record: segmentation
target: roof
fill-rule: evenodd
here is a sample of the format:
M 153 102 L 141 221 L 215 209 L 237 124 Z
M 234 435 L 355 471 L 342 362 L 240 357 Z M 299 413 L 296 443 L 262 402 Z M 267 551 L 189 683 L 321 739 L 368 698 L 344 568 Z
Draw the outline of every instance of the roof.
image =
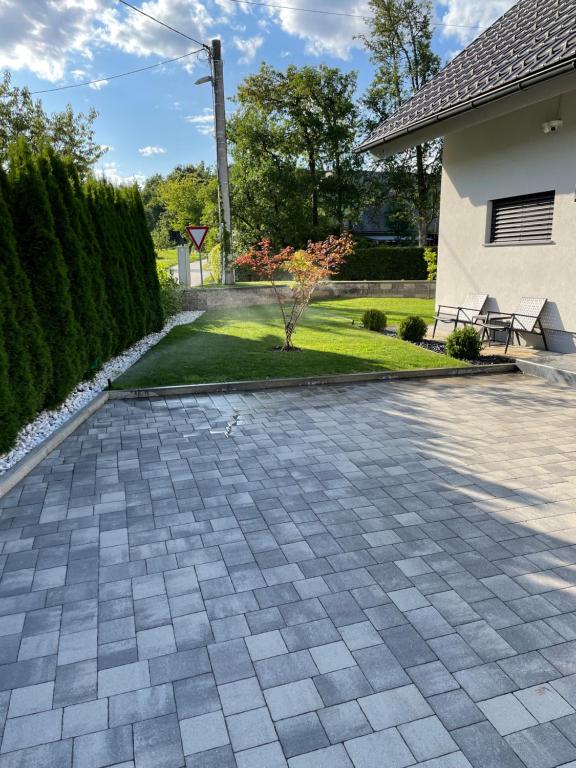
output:
M 576 0 L 521 0 L 480 35 L 395 113 L 377 127 L 358 149 L 364 151 L 415 131 L 435 121 L 439 121 L 477 106 L 478 102 L 487 103 L 524 86 L 527 81 L 539 81 L 554 77 L 576 66 Z

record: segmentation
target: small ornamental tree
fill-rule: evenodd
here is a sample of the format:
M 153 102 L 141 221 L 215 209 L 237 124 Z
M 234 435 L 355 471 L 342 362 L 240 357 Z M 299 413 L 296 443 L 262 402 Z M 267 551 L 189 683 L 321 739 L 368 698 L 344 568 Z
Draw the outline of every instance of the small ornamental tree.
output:
M 332 235 L 320 242 L 309 242 L 306 250 L 294 251 L 293 247 L 287 247 L 275 253 L 271 241 L 264 238 L 257 247 L 239 256 L 235 261 L 235 266 L 248 268 L 262 280 L 267 280 L 271 282 L 282 316 L 285 338 L 281 351 L 291 351 L 295 349 L 292 340 L 295 329 L 310 301 L 318 283 L 337 273 L 346 256 L 350 255 L 354 249 L 354 242 L 349 232 L 338 236 Z M 293 281 L 290 299 L 282 294 L 277 283 L 279 273 L 289 273 Z

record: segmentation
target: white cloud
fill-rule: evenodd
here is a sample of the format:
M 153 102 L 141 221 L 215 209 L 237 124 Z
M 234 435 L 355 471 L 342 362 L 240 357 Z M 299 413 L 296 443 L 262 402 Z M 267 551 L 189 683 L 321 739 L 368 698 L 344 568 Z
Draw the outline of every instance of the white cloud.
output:
M 441 23 L 452 26 L 443 27 L 444 36 L 457 38 L 462 45 L 466 45 L 483 30 L 474 27 L 486 28 L 514 5 L 517 0 L 438 0 L 438 15 Z
M 146 175 L 140 172 L 133 174 L 125 175 L 120 172 L 116 163 L 112 161 L 103 164 L 95 168 L 95 175 L 100 178 L 103 178 L 116 186 L 136 184 L 142 186 L 146 179 Z
M 214 118 L 212 108 L 205 108 L 202 114 L 188 116 L 184 119 L 196 128 L 197 132 L 203 135 L 212 135 L 214 131 Z
M 165 154 L 167 151 L 166 149 L 160 146 L 147 146 L 142 148 L 138 149 L 139 154 L 145 157 L 148 157 Z
M 94 90 L 100 90 L 106 86 L 108 85 L 109 81 L 105 79 L 101 79 L 94 82 L 90 83 L 89 87 Z
M 233 42 L 237 50 L 241 52 L 241 55 L 238 60 L 240 64 L 248 64 L 253 61 L 259 49 L 263 45 L 264 39 L 260 34 L 249 38 L 241 38 L 234 35 Z
M 316 0 L 313 4 L 308 3 L 308 7 L 312 7 L 316 10 L 334 11 L 346 14 L 355 14 L 355 16 L 337 16 L 318 13 L 308 13 L 292 9 L 270 9 L 269 14 L 285 32 L 306 42 L 306 49 L 309 54 L 320 56 L 325 53 L 344 60 L 350 57 L 351 48 L 362 48 L 362 42 L 355 38 L 367 31 L 366 20 L 361 17 L 371 15 L 367 0 L 358 0 L 352 3 L 348 0 Z

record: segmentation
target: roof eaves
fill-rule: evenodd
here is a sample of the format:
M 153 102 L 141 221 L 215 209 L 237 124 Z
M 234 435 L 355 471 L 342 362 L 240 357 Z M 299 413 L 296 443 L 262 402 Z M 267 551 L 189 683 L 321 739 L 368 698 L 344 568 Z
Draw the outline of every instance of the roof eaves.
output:
M 380 137 L 372 140 L 368 139 L 354 150 L 357 154 L 367 151 L 375 147 L 381 146 L 434 124 L 446 120 L 510 95 L 518 91 L 523 90 L 544 81 L 576 69 L 576 59 L 572 59 L 567 62 L 556 64 L 551 67 L 513 82 L 489 92 L 480 97 L 466 101 L 454 107 L 443 110 L 433 115 L 394 132 L 384 137 Z

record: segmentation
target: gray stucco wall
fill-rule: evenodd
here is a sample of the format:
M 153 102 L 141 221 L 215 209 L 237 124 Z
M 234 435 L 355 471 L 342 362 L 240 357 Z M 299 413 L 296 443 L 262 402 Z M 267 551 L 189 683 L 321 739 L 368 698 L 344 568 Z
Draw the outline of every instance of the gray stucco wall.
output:
M 476 126 L 446 136 L 444 145 L 439 247 L 437 299 L 439 303 L 458 305 L 468 292 L 489 293 L 491 309 L 512 313 L 522 296 L 547 297 L 548 303 L 543 323 L 549 328 L 548 338 L 551 350 L 574 351 L 574 337 L 570 332 L 576 332 L 576 212 L 575 191 L 576 179 L 576 90 Z M 497 246 L 486 244 L 491 199 L 556 190 L 552 243 Z M 563 128 L 557 133 L 544 134 L 541 123 L 560 117 L 564 120 Z M 528 342 L 540 345 L 538 337 L 531 337 Z
M 426 281 L 333 281 L 320 283 L 314 294 L 314 299 L 326 298 L 383 297 L 414 298 L 434 298 L 436 282 Z M 272 287 L 255 285 L 246 287 L 214 288 L 198 288 L 184 290 L 184 310 L 202 310 L 220 308 L 239 308 L 252 305 L 273 303 L 276 299 Z M 288 300 L 290 296 L 290 288 L 282 285 L 281 290 Z

